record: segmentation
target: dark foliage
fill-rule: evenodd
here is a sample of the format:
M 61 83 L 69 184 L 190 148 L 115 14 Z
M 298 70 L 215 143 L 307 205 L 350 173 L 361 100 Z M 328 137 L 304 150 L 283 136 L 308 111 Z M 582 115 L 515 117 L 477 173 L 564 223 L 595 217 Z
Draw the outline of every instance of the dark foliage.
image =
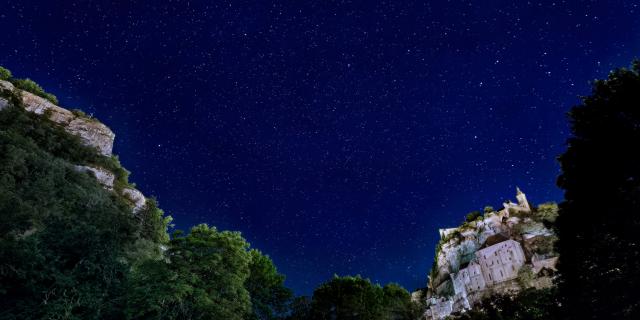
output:
M 309 319 L 323 320 L 328 319 L 360 319 L 364 320 L 389 319 L 418 319 L 420 314 L 418 306 L 411 302 L 409 292 L 395 284 L 388 284 L 384 288 L 358 276 L 354 277 L 336 277 L 316 288 L 313 295 Z
M 591 95 L 583 98 L 582 104 L 573 108 L 570 112 L 572 135 L 568 142 L 568 149 L 560 158 L 562 173 L 558 180 L 558 185 L 565 190 L 565 201 L 561 203 L 557 223 L 560 280 L 559 292 L 563 299 L 567 319 L 640 319 L 640 302 L 637 291 L 640 286 L 640 207 L 640 153 L 636 150 L 640 143 L 640 63 L 634 62 L 632 69 L 621 69 L 613 71 L 606 80 L 595 81 Z
M 477 218 L 482 217 L 482 213 L 479 211 L 473 211 L 469 213 L 468 213 L 465 218 L 465 222 L 472 222 L 476 220 Z
M 547 320 L 556 319 L 560 306 L 554 289 L 548 289 L 538 290 L 530 288 L 521 292 L 516 295 L 497 295 L 484 300 L 480 305 L 473 310 L 458 316 L 452 316 L 451 319 L 462 320 Z
M 92 152 L 44 118 L 26 113 L 22 108 L 13 106 L 0 112 L 0 319 L 41 319 L 45 318 L 88 319 L 121 318 L 122 296 L 128 270 L 127 250 L 135 245 L 137 238 L 144 239 L 139 223 L 131 214 L 131 209 L 121 198 L 105 190 L 89 175 L 77 172 L 67 160 Z M 98 157 L 92 153 L 88 158 Z

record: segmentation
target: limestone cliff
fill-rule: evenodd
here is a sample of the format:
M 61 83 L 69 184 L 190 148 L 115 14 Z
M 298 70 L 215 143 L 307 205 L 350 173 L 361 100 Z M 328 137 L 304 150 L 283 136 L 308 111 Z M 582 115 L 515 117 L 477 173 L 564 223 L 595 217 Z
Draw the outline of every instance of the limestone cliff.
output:
M 105 157 L 111 157 L 115 135 L 108 127 L 94 118 L 89 117 L 80 112 L 75 112 L 58 106 L 46 99 L 26 91 L 18 89 L 9 81 L 0 80 L 0 90 L 7 90 L 13 92 L 14 96 L 19 97 L 25 110 L 46 117 L 53 122 L 59 125 L 69 134 L 77 136 L 84 145 L 95 148 L 98 153 Z M 131 204 L 133 212 L 136 213 L 146 205 L 146 199 L 140 191 L 130 186 L 122 187 L 117 190 L 113 188 L 117 178 L 115 172 L 112 172 L 105 168 L 93 165 L 77 164 L 74 169 L 82 172 L 86 172 L 94 176 L 99 183 L 106 189 L 118 192 Z M 0 110 L 5 108 L 10 104 L 6 99 L 0 98 Z
M 79 136 L 82 141 L 87 145 L 97 148 L 100 153 L 106 156 L 110 156 L 112 152 L 115 135 L 107 126 L 94 119 L 75 114 L 68 110 L 60 107 L 43 98 L 22 90 L 15 89 L 12 83 L 0 80 L 0 87 L 10 91 L 18 90 L 22 98 L 25 109 L 36 114 L 45 115 L 51 120 L 63 126 L 68 133 Z
M 508 201 L 503 204 L 504 208 L 498 212 L 487 206 L 483 215 L 478 212 L 468 215 L 467 220 L 459 227 L 440 230 L 441 239 L 437 246 L 433 265 L 429 277 L 426 295 L 428 309 L 426 315 L 427 319 L 442 319 L 451 314 L 462 312 L 471 308 L 485 298 L 496 293 L 516 292 L 527 287 L 547 287 L 551 285 L 558 256 L 553 251 L 554 234 L 548 226 L 553 222 L 557 214 L 557 206 L 553 204 L 545 204 L 531 208 L 524 193 L 517 189 L 517 203 Z

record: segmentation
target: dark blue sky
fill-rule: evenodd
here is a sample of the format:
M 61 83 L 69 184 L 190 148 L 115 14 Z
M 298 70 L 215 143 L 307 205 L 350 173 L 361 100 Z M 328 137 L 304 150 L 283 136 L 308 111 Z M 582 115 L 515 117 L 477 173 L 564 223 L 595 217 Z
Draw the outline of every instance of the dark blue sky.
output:
M 62 105 L 92 113 L 116 132 L 115 152 L 132 173 L 131 178 L 147 196 L 154 195 L 181 230 L 200 222 L 242 232 L 252 244 L 270 255 L 298 294 L 310 294 L 315 286 L 334 275 L 360 274 L 380 283 L 399 282 L 410 290 L 425 285 L 439 227 L 458 225 L 466 213 L 513 197 L 518 184 L 535 204 L 562 198 L 554 183 L 559 169 L 554 158 L 563 151 L 567 134 L 566 111 L 589 91 L 589 81 L 606 76 L 611 67 L 627 65 L 640 50 L 640 10 L 636 1 L 535 2 L 515 1 L 416 2 L 328 1 L 288 1 L 281 3 L 226 1 L 12 1 L 0 0 L 0 64 L 12 70 L 17 77 L 31 77 L 60 98 Z

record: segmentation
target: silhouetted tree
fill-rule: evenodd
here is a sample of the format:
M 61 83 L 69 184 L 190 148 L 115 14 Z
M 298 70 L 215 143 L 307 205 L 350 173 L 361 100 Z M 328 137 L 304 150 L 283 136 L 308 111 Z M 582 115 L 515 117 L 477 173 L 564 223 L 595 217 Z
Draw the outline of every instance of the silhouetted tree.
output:
M 418 319 L 421 313 L 418 306 L 411 301 L 409 293 L 399 285 L 393 284 L 388 284 L 384 288 L 358 276 L 354 277 L 336 277 L 319 286 L 314 292 L 311 307 L 311 315 L 309 319 L 319 320 L 330 319 L 376 320 L 401 319 Z
M 574 319 L 640 319 L 640 301 L 637 296 L 640 285 L 640 201 L 640 115 L 640 64 L 636 61 L 631 69 L 619 69 L 612 72 L 606 80 L 595 81 L 592 94 L 582 99 L 582 104 L 573 108 L 570 113 L 572 136 L 568 142 L 568 149 L 560 158 L 562 173 L 558 180 L 558 185 L 565 190 L 565 201 L 561 203 L 557 224 L 560 280 L 559 288 L 567 318 Z
M 555 319 L 560 306 L 557 300 L 555 289 L 546 289 L 538 290 L 530 288 L 515 295 L 495 295 L 485 299 L 477 306 L 463 314 L 458 316 L 453 316 L 449 319 L 464 320 L 546 320 Z

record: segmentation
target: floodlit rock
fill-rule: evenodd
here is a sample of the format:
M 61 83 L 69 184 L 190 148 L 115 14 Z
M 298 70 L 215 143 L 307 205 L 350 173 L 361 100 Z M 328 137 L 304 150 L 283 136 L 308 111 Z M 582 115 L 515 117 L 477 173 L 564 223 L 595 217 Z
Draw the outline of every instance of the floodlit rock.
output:
M 108 156 L 112 154 L 113 143 L 115 135 L 110 129 L 100 122 L 79 117 L 72 120 L 65 129 L 69 132 L 80 137 L 81 140 L 87 145 L 95 147 L 99 150 L 101 154 Z
M 51 120 L 63 126 L 66 131 L 72 134 L 79 136 L 82 142 L 86 145 L 97 148 L 102 155 L 109 156 L 112 154 L 113 143 L 116 135 L 105 125 L 96 120 L 79 116 L 68 110 L 60 107 L 43 98 L 28 92 L 23 91 L 21 92 L 23 104 L 26 110 L 41 115 L 45 115 Z
M 77 171 L 84 172 L 90 172 L 94 175 L 98 182 L 108 189 L 111 190 L 113 187 L 114 180 L 115 178 L 114 174 L 107 170 L 102 168 L 76 165 L 75 167 Z
M 13 84 L 7 81 L 1 80 L 0 81 L 0 88 L 7 90 L 13 91 L 15 87 L 14 86 Z
M 133 211 L 133 213 L 136 213 L 144 207 L 146 203 L 146 199 L 145 197 L 139 190 L 131 188 L 126 188 L 122 190 L 122 195 L 124 196 L 132 202 L 134 206 Z

